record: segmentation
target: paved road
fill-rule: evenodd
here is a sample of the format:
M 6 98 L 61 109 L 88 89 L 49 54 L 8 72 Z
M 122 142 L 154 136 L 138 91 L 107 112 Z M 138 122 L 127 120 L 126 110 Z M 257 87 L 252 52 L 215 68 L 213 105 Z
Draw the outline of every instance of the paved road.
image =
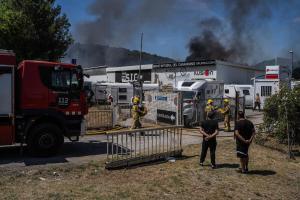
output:
M 29 156 L 25 152 L 24 156 L 20 155 L 20 146 L 0 147 L 0 168 L 12 167 L 37 166 L 39 167 L 51 165 L 55 165 L 67 163 L 74 163 L 78 164 L 83 163 L 87 163 L 93 160 L 102 159 L 106 158 L 106 136 L 102 135 L 96 135 L 92 136 L 86 136 L 80 139 L 80 142 L 75 142 L 73 143 L 66 140 L 65 144 L 58 155 L 50 158 L 33 158 Z M 193 129 L 183 129 L 183 145 L 195 144 L 199 144 L 201 142 L 201 138 L 199 135 L 198 127 Z M 248 109 L 246 113 L 248 118 L 254 122 L 254 124 L 258 124 L 262 122 L 262 114 Z M 233 132 L 226 133 L 220 130 L 220 139 L 223 137 L 229 137 L 233 135 Z M 222 130 L 222 123 L 220 123 L 220 127 Z

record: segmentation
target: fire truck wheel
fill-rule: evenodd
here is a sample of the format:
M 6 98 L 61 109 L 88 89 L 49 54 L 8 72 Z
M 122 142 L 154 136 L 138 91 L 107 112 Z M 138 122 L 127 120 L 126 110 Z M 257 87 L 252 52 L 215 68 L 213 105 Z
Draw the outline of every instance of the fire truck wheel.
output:
M 56 125 L 46 123 L 48 124 L 42 124 L 35 126 L 32 130 L 27 143 L 30 153 L 36 156 L 46 157 L 49 156 L 56 154 L 62 145 L 64 141 L 64 137 L 62 131 Z

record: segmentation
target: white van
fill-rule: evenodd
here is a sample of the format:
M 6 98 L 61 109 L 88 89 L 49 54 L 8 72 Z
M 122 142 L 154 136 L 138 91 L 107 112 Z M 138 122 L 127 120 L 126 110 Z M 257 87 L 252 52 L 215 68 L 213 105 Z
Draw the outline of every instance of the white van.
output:
M 236 91 L 239 92 L 239 96 L 241 97 L 245 97 L 245 107 L 251 108 L 253 107 L 254 89 L 253 85 L 245 85 L 229 84 L 225 84 L 224 87 L 224 93 L 223 97 L 226 98 L 235 98 L 236 94 Z

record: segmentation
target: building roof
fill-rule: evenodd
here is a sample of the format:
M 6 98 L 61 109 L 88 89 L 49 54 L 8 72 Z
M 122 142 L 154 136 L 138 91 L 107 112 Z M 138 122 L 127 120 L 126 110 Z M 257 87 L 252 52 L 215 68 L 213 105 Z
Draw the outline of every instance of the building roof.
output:
M 95 67 L 85 68 L 83 69 L 86 74 L 93 75 L 93 76 L 96 75 L 106 75 L 106 70 L 107 66 L 99 66 Z
M 249 70 L 261 71 L 265 71 L 265 69 L 261 70 L 263 69 L 258 69 L 250 66 L 248 65 L 239 64 L 226 61 L 216 60 L 216 63 L 222 65 L 229 66 L 237 68 L 241 68 Z
M 167 63 L 151 64 L 147 64 L 141 65 L 141 70 L 148 70 L 166 68 L 190 67 L 204 66 L 208 67 L 211 66 L 222 65 L 234 67 L 238 68 L 242 68 L 248 70 L 263 71 L 265 70 L 257 69 L 255 68 L 247 65 L 239 64 L 225 61 L 217 60 L 199 60 L 201 61 L 180 62 Z M 107 73 L 121 71 L 128 71 L 139 70 L 139 65 L 132 65 L 130 66 L 124 66 L 116 67 L 102 66 L 87 68 L 84 69 L 85 73 L 89 74 L 90 75 L 103 75 Z
M 286 66 L 290 66 L 291 64 L 291 60 L 287 58 L 285 58 L 277 57 L 269 60 L 265 60 L 261 62 L 254 65 L 254 68 L 262 70 L 265 70 L 266 66 L 275 65 Z
M 129 66 L 115 67 L 110 67 L 106 68 L 106 72 L 110 72 L 123 71 L 135 70 L 139 70 L 139 65 L 131 65 L 133 66 Z M 153 67 L 153 64 L 144 64 L 146 65 L 141 65 L 141 69 L 143 70 L 147 70 L 150 69 L 150 71 Z

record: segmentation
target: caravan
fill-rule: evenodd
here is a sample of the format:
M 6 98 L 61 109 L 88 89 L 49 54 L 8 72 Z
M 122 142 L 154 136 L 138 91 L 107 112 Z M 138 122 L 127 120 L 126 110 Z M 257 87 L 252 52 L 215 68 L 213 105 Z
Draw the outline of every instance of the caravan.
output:
M 94 98 L 93 96 L 92 102 L 95 103 L 107 102 L 108 97 L 111 96 L 112 99 L 114 103 L 119 104 L 129 104 L 131 103 L 131 99 L 134 95 L 134 89 L 133 84 L 129 83 L 95 83 L 90 85 L 94 93 Z M 159 85 L 157 84 L 143 84 L 143 91 L 155 90 L 159 90 Z
M 215 81 L 201 80 L 196 81 L 178 81 L 177 91 L 180 91 L 182 94 L 183 108 L 182 106 L 183 116 L 183 120 L 185 127 L 190 127 L 204 119 L 204 115 L 205 115 L 202 111 L 205 106 L 207 99 L 212 98 L 223 98 L 224 82 Z
M 240 97 L 245 97 L 245 107 L 253 108 L 254 91 L 254 87 L 251 85 L 239 85 L 229 84 L 225 84 L 224 87 L 224 93 L 223 97 L 226 98 L 235 98 L 236 96 L 236 92 L 238 92 Z

